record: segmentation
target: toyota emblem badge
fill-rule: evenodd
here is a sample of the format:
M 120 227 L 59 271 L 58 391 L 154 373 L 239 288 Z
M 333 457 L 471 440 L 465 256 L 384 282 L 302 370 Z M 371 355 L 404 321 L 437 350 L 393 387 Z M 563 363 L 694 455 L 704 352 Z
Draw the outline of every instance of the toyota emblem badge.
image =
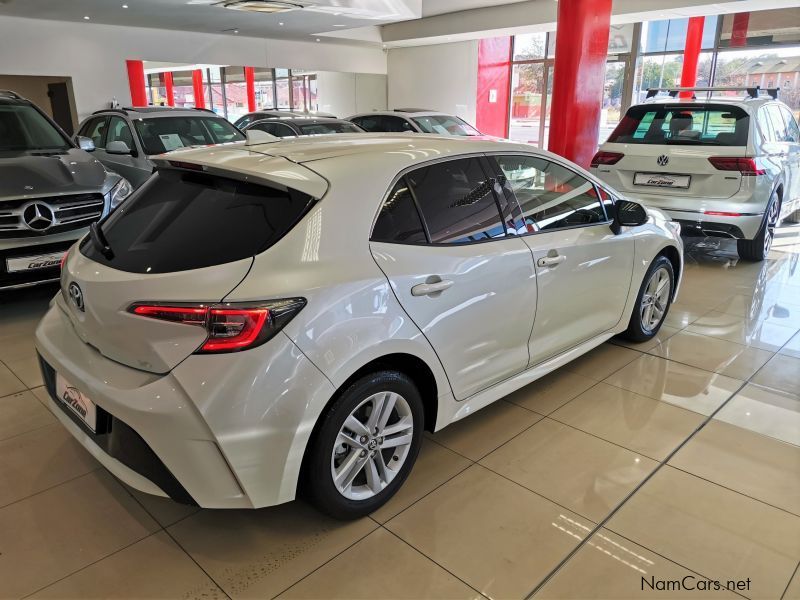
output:
M 85 308 L 83 292 L 78 284 L 74 282 L 71 282 L 68 288 L 68 292 L 69 296 L 76 308 L 82 312 L 85 312 Z

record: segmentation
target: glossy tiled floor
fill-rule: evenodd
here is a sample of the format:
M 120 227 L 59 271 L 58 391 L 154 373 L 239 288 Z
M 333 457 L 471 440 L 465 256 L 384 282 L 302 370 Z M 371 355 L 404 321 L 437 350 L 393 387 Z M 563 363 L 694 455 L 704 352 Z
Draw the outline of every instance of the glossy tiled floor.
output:
M 36 290 L 11 295 L 0 303 L 0 597 L 95 598 L 424 598 L 541 598 L 738 597 L 732 591 L 650 591 L 669 581 L 741 580 L 740 597 L 800 599 L 800 227 L 782 229 L 769 261 L 762 264 L 738 263 L 729 243 L 707 240 L 690 244 L 682 293 L 658 339 L 640 346 L 614 341 L 468 419 L 426 439 L 413 474 L 394 499 L 371 517 L 345 524 L 324 518 L 302 502 L 251 512 L 197 510 L 135 492 L 120 484 L 74 443 L 46 409 L 30 336 L 53 290 Z

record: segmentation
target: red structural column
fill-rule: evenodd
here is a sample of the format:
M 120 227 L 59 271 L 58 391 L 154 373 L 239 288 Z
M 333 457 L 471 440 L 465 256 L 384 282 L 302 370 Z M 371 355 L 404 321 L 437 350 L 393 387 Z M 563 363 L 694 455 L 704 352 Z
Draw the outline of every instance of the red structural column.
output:
M 126 60 L 132 106 L 147 106 L 148 102 L 147 100 L 146 83 L 143 61 L 139 60 Z
M 202 69 L 196 69 L 192 71 L 192 79 L 194 98 L 196 108 L 205 108 L 205 88 L 203 82 Z
M 680 83 L 681 87 L 691 87 L 696 86 L 699 57 L 701 49 L 704 24 L 704 16 L 689 18 L 686 37 L 683 63 Z M 693 96 L 693 92 L 681 92 L 679 97 L 690 98 Z
M 254 112 L 256 109 L 255 82 L 254 75 L 254 67 L 244 67 L 244 73 L 246 88 L 248 107 L 248 112 Z
M 598 145 L 599 124 L 604 91 L 606 61 L 608 46 L 612 0 L 559 0 L 557 23 L 558 31 L 556 47 L 548 149 L 587 168 Z
M 730 47 L 744 47 L 746 43 L 750 15 L 749 11 L 744 13 L 738 13 L 734 15 L 730 43 Z
M 162 72 L 162 78 L 165 88 L 166 97 L 168 106 L 175 107 L 174 89 L 174 85 L 173 74 L 170 72 Z
M 476 107 L 476 128 L 484 134 L 506 138 L 509 118 L 509 93 L 511 70 L 511 59 L 512 37 L 507 37 L 481 39 L 479 43 L 478 60 L 478 73 Z

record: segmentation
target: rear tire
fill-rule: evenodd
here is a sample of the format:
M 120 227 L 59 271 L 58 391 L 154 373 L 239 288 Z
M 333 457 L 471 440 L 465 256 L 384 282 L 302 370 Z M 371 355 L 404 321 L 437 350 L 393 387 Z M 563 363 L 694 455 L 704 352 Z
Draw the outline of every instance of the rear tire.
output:
M 770 202 L 766 217 L 754 239 L 750 240 L 744 239 L 737 240 L 737 250 L 741 259 L 750 261 L 759 262 L 763 261 L 768 255 L 771 248 L 774 237 L 774 229 L 778 224 L 780 212 L 780 202 L 775 196 Z
M 304 468 L 305 489 L 310 500 L 320 511 L 340 520 L 356 519 L 372 513 L 388 501 L 405 481 L 419 453 L 424 425 L 424 414 L 421 396 L 411 379 L 401 372 L 387 370 L 369 374 L 347 386 L 322 416 L 320 424 L 310 445 Z
M 644 277 L 633 310 L 628 328 L 621 336 L 630 341 L 639 343 L 650 340 L 658 333 L 665 319 L 672 301 L 675 275 L 671 261 L 666 256 L 660 255 L 653 260 Z

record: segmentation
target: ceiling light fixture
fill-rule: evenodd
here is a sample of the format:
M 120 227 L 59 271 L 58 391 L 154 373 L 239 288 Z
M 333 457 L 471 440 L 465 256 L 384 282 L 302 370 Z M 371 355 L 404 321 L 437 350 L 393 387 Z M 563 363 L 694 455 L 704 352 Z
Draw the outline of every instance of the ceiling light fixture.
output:
M 123 4 L 122 7 L 124 9 L 128 9 L 129 7 L 129 5 L 125 4 Z
M 280 25 L 278 26 L 284 26 L 284 23 L 282 22 L 277 23 Z
M 235 10 L 268 13 L 273 13 L 282 12 L 304 8 L 303 4 L 297 2 L 293 2 L 273 0 L 224 0 L 218 4 L 225 8 Z
M 335 24 L 332 26 L 337 27 L 344 27 L 347 25 L 343 24 Z
M 90 17 L 88 16 L 84 16 L 83 19 L 86 20 L 90 20 Z
M 321 41 L 320 38 L 315 38 L 317 39 L 314 41 L 319 42 Z

